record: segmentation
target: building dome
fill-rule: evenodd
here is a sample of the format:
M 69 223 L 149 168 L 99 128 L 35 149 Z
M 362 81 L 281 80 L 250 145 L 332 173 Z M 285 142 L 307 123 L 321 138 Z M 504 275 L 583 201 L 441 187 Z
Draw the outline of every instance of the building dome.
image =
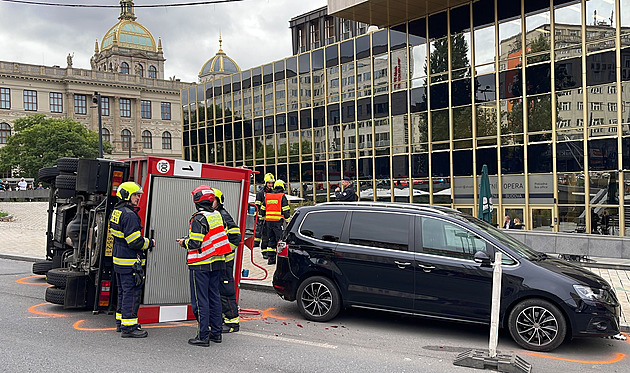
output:
M 214 75 L 218 74 L 227 75 L 240 72 L 241 70 L 237 63 L 232 59 L 226 55 L 226 54 L 222 49 L 222 40 L 223 39 L 219 38 L 220 47 L 218 52 L 203 65 L 199 75 L 200 78 L 209 75 Z
M 121 12 L 118 23 L 111 27 L 102 39 L 101 50 L 106 50 L 115 46 L 132 49 L 137 49 L 154 52 L 158 49 L 154 38 L 148 30 L 148 29 L 136 21 L 133 10 L 133 0 L 120 0 Z

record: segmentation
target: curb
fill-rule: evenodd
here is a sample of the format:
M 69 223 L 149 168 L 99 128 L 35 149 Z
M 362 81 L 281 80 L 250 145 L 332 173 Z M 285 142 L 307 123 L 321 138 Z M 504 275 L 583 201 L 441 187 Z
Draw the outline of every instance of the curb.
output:
M 261 283 L 250 281 L 252 280 L 245 280 L 245 282 L 241 281 L 239 288 L 243 290 L 248 290 L 257 291 L 275 294 L 275 290 L 274 290 L 272 285 L 260 282 Z
M 16 254 L 14 254 L 0 253 L 0 258 L 5 259 L 20 261 L 33 262 L 41 261 L 47 259 L 44 257 L 37 257 L 27 256 Z

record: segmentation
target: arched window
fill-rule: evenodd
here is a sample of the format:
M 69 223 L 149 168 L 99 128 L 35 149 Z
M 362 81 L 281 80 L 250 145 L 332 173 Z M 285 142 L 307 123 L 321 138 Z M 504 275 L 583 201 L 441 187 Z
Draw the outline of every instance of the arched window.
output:
M 150 131 L 146 130 L 142 132 L 142 140 L 143 148 L 146 149 L 152 149 L 152 135 Z
M 124 62 L 122 62 L 120 66 L 120 73 L 125 74 L 129 74 L 129 67 L 128 63 Z
M 171 135 L 168 131 L 164 131 L 162 135 L 162 149 L 172 149 L 172 140 Z
M 111 138 L 110 131 L 106 128 L 102 128 L 102 138 L 103 142 L 110 142 L 111 144 Z
M 142 77 L 144 76 L 144 69 L 143 65 L 138 63 L 136 66 L 136 74 Z
M 151 65 L 149 68 L 149 78 L 157 78 L 157 68 L 155 66 Z
M 131 141 L 131 133 L 129 130 L 125 129 L 121 131 L 122 149 L 124 150 L 128 150 L 130 149 Z
M 0 144 L 5 144 L 7 143 L 7 139 L 11 134 L 11 128 L 9 124 L 4 122 L 0 123 Z

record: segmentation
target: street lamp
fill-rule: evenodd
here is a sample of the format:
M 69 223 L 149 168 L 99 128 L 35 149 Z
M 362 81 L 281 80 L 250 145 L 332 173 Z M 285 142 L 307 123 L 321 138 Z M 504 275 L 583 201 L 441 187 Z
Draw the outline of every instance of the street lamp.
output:
M 99 158 L 103 158 L 103 153 L 102 132 L 102 117 L 101 98 L 100 94 L 98 92 L 94 92 L 94 96 L 92 100 L 97 106 L 98 116 L 98 124 L 99 146 Z

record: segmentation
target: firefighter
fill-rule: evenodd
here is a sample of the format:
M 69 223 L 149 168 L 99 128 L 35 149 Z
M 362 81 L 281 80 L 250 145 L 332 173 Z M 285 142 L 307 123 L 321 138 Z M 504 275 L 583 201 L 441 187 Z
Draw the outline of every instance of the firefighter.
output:
M 265 217 L 269 238 L 267 246 L 265 250 L 268 252 L 268 264 L 271 265 L 276 263 L 276 248 L 278 241 L 281 237 L 283 230 L 283 224 L 289 217 L 290 213 L 290 209 L 286 195 L 284 194 L 285 184 L 282 180 L 275 180 L 273 192 L 265 194 L 265 199 L 261 207 L 261 213 L 263 217 Z
M 274 175 L 271 173 L 267 173 L 264 177 L 265 185 L 260 188 L 256 195 L 256 199 L 255 203 L 257 208 L 259 212 L 259 216 L 255 234 L 255 245 L 260 246 L 262 255 L 264 259 L 268 259 L 268 253 L 267 249 L 268 239 L 268 233 L 267 228 L 265 222 L 264 215 L 260 214 L 260 210 L 263 203 L 265 199 L 265 195 L 273 191 L 275 179 Z
M 219 289 L 222 275 L 225 270 L 225 255 L 230 253 L 229 241 L 224 229 L 221 214 L 212 207 L 216 197 L 212 188 L 206 185 L 201 185 L 192 191 L 193 201 L 197 209 L 196 213 L 191 217 L 188 237 L 177 239 L 179 245 L 187 249 L 187 261 L 189 269 L 191 292 L 191 300 L 193 312 L 198 322 L 198 331 L 196 337 L 188 340 L 189 344 L 199 346 L 208 347 L 210 341 L 220 344 L 222 340 L 221 305 L 221 299 Z
M 147 337 L 148 333 L 139 327 L 137 316 L 144 279 L 144 271 L 142 270 L 143 258 L 147 249 L 152 249 L 155 245 L 155 240 L 142 237 L 142 231 L 141 220 L 138 214 L 139 209 L 138 204 L 143 192 L 138 184 L 128 181 L 119 185 L 116 194 L 119 200 L 110 217 L 110 232 L 114 238 L 113 251 L 113 260 L 118 290 L 118 301 L 116 317 L 117 321 L 117 331 L 122 331 L 121 338 L 142 338 Z
M 212 188 L 215 194 L 215 198 L 213 208 L 220 213 L 223 220 L 223 225 L 229 241 L 231 252 L 225 256 L 226 268 L 224 276 L 221 282 L 220 289 L 223 318 L 223 323 L 222 332 L 225 333 L 239 332 L 239 314 L 233 275 L 236 250 L 241 241 L 241 233 L 240 229 L 224 206 L 224 196 L 222 192 L 216 188 Z

